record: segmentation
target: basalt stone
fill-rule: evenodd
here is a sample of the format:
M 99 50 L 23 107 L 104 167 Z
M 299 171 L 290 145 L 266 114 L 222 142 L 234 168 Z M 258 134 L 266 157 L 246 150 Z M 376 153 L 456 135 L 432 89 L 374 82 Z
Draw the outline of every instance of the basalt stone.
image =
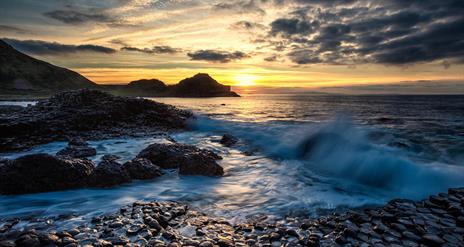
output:
M 95 148 L 90 147 L 86 141 L 81 138 L 76 137 L 70 140 L 67 147 L 57 152 L 57 155 L 62 156 L 67 156 L 75 158 L 83 158 L 93 156 L 97 154 L 97 152 Z
M 436 235 L 432 234 L 426 234 L 422 236 L 421 242 L 427 245 L 432 246 L 440 246 L 446 242 L 443 239 Z
M 39 247 L 40 245 L 40 241 L 37 235 L 33 234 L 22 234 L 15 242 L 16 246 L 19 247 Z
M 89 179 L 89 185 L 93 187 L 110 187 L 130 182 L 131 178 L 128 172 L 123 168 L 121 164 L 115 161 L 102 160 L 95 169 L 93 173 Z
M 238 139 L 235 137 L 229 134 L 224 134 L 221 139 L 220 142 L 223 145 L 227 147 L 231 147 L 232 146 L 238 142 Z
M 179 173 L 183 175 L 194 175 L 215 176 L 224 176 L 224 169 L 213 160 L 209 158 L 204 157 L 197 155 L 189 155 L 190 157 L 184 162 L 180 164 L 179 169 Z
M 187 162 L 188 159 L 194 157 L 199 157 L 199 159 L 211 160 L 213 161 L 217 160 L 222 159 L 220 156 L 209 150 L 204 149 L 200 149 L 194 146 L 190 145 L 175 143 L 155 143 L 150 145 L 139 153 L 137 157 L 140 158 L 144 158 L 148 159 L 153 163 L 159 166 L 164 169 L 170 169 L 177 168 L 183 163 Z
M 200 243 L 199 247 L 213 247 L 214 245 L 212 242 L 208 241 L 204 241 Z
M 15 247 L 15 243 L 11 241 L 5 240 L 1 241 L 0 242 L 0 247 Z
M 185 175 L 195 175 L 218 176 L 222 176 L 224 173 L 223 168 L 215 161 L 222 158 L 213 152 L 205 149 L 200 149 L 190 145 L 175 143 L 155 143 L 142 150 L 137 157 L 140 158 L 145 158 L 164 169 L 179 168 L 179 173 Z
M 14 194 L 33 193 L 51 191 L 71 189 L 85 186 L 88 178 L 92 173 L 94 169 L 94 162 L 87 160 L 64 157 L 56 157 L 46 154 L 34 154 L 24 156 L 9 162 L 6 165 L 0 166 L 0 193 L 5 194 Z
M 150 160 L 143 158 L 137 158 L 127 162 L 123 165 L 123 169 L 126 170 L 132 179 L 138 179 L 143 180 L 152 179 L 160 176 L 164 174 L 163 173 L 159 167 L 153 164 Z

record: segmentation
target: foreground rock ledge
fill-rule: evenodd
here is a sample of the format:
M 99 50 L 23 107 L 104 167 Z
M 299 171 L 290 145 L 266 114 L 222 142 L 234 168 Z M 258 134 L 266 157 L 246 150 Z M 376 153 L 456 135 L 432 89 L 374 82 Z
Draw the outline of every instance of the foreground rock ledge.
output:
M 53 141 L 62 141 L 77 136 L 87 139 L 98 139 L 121 136 L 136 136 L 165 131 L 185 128 L 187 120 L 193 116 L 190 112 L 178 109 L 172 106 L 143 99 L 113 96 L 97 90 L 84 89 L 60 93 L 48 99 L 40 101 L 34 106 L 30 106 L 21 110 L 7 110 L 0 112 L 0 152 L 18 150 Z
M 463 246 L 464 222 L 464 189 L 450 189 L 450 190 L 422 201 L 394 200 L 382 207 L 360 210 L 320 217 L 316 219 L 288 218 L 277 221 L 267 220 L 263 217 L 244 223 L 234 225 L 225 219 L 206 215 L 183 204 L 174 202 L 136 202 L 120 209 L 117 213 L 94 218 L 91 222 L 65 231 L 53 231 L 54 225 L 47 225 L 47 219 L 42 219 L 32 222 L 13 220 L 5 222 L 0 227 L 0 246 L 75 246 L 79 245 L 108 246 L 116 245 L 135 246 L 300 246 Z

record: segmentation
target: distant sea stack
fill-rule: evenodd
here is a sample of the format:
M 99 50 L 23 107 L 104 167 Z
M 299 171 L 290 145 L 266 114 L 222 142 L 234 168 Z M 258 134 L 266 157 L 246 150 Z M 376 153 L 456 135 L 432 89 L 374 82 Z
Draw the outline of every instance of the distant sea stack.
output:
M 171 86 L 170 91 L 171 96 L 184 97 L 237 97 L 240 96 L 231 90 L 230 86 L 223 85 L 219 83 L 207 74 L 203 73 L 199 73 L 192 77 L 181 80 L 178 84 Z
M 61 91 L 88 88 L 95 88 L 99 86 L 78 73 L 68 69 L 56 66 L 29 56 L 18 51 L 4 41 L 0 40 L 0 95 L 49 95 Z
M 105 90 L 115 94 L 129 96 L 156 97 L 240 97 L 236 92 L 231 91 L 231 87 L 220 83 L 215 80 L 209 75 L 205 73 L 199 73 L 192 77 L 181 80 L 178 84 L 168 85 L 161 81 L 156 79 L 145 79 L 131 82 L 126 85 L 105 85 L 101 87 Z

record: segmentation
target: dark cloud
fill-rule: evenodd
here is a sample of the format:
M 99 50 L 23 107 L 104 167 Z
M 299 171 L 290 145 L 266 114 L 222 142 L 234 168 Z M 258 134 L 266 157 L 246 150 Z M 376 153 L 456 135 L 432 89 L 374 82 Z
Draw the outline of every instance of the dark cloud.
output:
M 114 39 L 109 42 L 112 44 L 124 46 L 130 46 L 125 40 L 119 39 Z
M 70 10 L 57 10 L 45 13 L 44 12 L 44 16 L 60 21 L 67 24 L 71 24 L 75 25 L 89 22 L 106 23 L 114 22 L 115 20 L 112 18 L 104 14 L 99 13 L 93 14 L 83 13 L 78 11 Z
M 282 60 L 280 55 L 276 54 L 274 54 L 270 56 L 264 58 L 264 61 L 269 62 L 282 62 L 285 60 Z
M 191 59 L 192 60 L 200 60 L 212 62 L 226 63 L 230 62 L 234 60 L 239 60 L 250 57 L 251 56 L 247 54 L 239 51 L 233 52 L 222 51 L 214 50 L 201 50 L 193 52 L 187 54 Z
M 288 19 L 286 18 L 281 18 L 276 20 L 271 23 L 271 34 L 274 35 L 280 34 L 287 35 L 292 35 L 296 34 L 301 35 L 307 35 L 313 32 L 319 25 L 318 21 L 314 21 L 310 22 L 306 20 L 302 20 L 295 18 Z
M 21 51 L 29 54 L 46 55 L 54 55 L 75 53 L 82 52 L 88 52 L 108 54 L 114 53 L 117 51 L 113 49 L 108 47 L 96 45 L 87 44 L 83 45 L 70 45 L 62 44 L 55 42 L 51 42 L 36 40 L 20 40 L 4 38 L 3 40 L 15 48 Z
M 230 29 L 235 30 L 242 30 L 249 31 L 262 30 L 266 29 L 266 26 L 262 24 L 254 22 L 246 21 L 240 21 L 235 23 L 230 26 Z
M 152 48 L 139 48 L 127 46 L 123 47 L 120 49 L 126 51 L 140 52 L 150 54 L 175 54 L 181 52 L 182 50 L 178 48 L 174 48 L 169 46 L 155 46 Z
M 0 32 L 5 33 L 17 33 L 22 34 L 29 33 L 29 31 L 24 29 L 13 26 L 5 25 L 0 25 Z
M 431 0 L 411 0 L 407 1 L 397 0 L 388 1 L 352 0 L 345 1 L 339 0 L 275 0 L 276 4 L 297 3 L 297 7 L 286 16 L 278 18 L 270 23 L 270 30 L 266 39 L 260 38 L 276 50 L 286 51 L 289 58 L 297 64 L 310 64 L 319 63 L 352 65 L 364 63 L 374 63 L 394 65 L 439 61 L 446 60 L 447 67 L 453 63 L 462 63 L 464 57 L 464 1 L 452 0 L 435 1 Z
M 214 10 L 221 11 L 231 11 L 242 14 L 247 13 L 257 14 L 262 15 L 266 14 L 265 10 L 260 7 L 259 5 L 262 0 L 238 0 L 236 1 L 229 1 L 221 3 L 215 4 L 213 7 Z

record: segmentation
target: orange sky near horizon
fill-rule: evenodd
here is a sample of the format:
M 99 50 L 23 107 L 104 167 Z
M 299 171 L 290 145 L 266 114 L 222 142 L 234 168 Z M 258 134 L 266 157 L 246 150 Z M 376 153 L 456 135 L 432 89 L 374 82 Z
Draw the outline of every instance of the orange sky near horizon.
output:
M 24 53 L 56 65 L 72 69 L 100 84 L 124 84 L 134 80 L 156 78 L 170 85 L 199 73 L 207 73 L 221 83 L 237 87 L 302 88 L 316 90 L 323 88 L 376 85 L 399 85 L 404 82 L 414 82 L 431 81 L 440 83 L 424 85 L 423 89 L 434 93 L 434 86 L 442 87 L 445 82 L 450 93 L 455 93 L 453 86 L 464 87 L 464 56 L 462 50 L 464 18 L 461 11 L 456 9 L 451 0 L 435 1 L 380 1 L 365 0 L 343 1 L 311 1 L 289 0 L 281 1 L 227 0 L 153 0 L 119 1 L 108 0 L 94 1 L 79 0 L 57 1 L 45 0 L 41 1 L 17 0 L 13 2 L 0 1 L 0 38 Z

